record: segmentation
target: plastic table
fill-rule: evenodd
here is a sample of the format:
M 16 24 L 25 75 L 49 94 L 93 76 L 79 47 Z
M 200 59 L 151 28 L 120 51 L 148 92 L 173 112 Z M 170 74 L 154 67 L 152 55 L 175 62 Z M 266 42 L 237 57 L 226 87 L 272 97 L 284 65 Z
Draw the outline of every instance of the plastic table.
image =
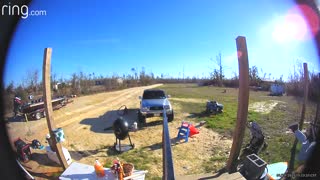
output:
M 94 167 L 94 166 L 84 164 L 76 162 L 73 162 L 61 175 L 59 178 L 61 180 L 95 180 L 93 179 L 102 180 L 115 180 L 117 179 L 114 174 L 113 174 L 109 168 L 104 168 L 105 170 L 105 176 L 103 177 L 98 177 L 95 172 Z M 144 180 L 145 178 L 145 171 L 138 170 L 134 170 L 133 175 L 140 174 L 142 174 L 140 176 L 136 176 L 133 178 L 131 179 L 136 180 Z

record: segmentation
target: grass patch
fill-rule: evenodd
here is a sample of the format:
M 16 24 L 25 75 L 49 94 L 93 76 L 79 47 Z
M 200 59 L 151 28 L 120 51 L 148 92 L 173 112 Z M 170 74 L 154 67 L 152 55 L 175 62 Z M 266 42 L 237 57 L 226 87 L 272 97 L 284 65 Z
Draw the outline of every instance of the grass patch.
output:
M 51 179 L 58 179 L 61 175 L 63 172 L 56 172 L 52 173 L 52 174 L 50 178 Z
M 134 164 L 134 168 L 137 169 L 143 170 L 147 170 L 149 171 L 146 175 L 146 179 L 160 179 L 162 178 L 158 177 L 151 173 L 150 168 L 153 166 L 157 166 L 162 163 L 161 159 L 153 157 L 150 152 L 147 151 L 150 151 L 144 148 L 136 148 L 127 152 L 124 152 L 116 156 L 109 156 L 108 160 L 104 166 L 107 167 L 111 167 L 113 159 L 116 159 L 117 156 L 120 160 L 120 161 L 125 160 L 126 162 Z M 113 154 L 116 155 L 115 151 Z
M 158 163 L 159 160 L 155 158 L 151 158 L 153 157 L 145 150 L 140 148 L 138 149 L 134 149 L 125 153 L 123 153 L 118 157 L 121 159 L 126 159 L 126 161 L 127 161 L 134 164 L 136 169 L 149 169 L 151 164 L 155 164 Z
M 248 113 L 248 121 L 252 120 L 258 122 L 264 132 L 268 146 L 267 150 L 259 154 L 266 162 L 271 163 L 284 161 L 288 162 L 290 158 L 290 152 L 294 139 L 294 135 L 285 133 L 289 124 L 299 121 L 300 117 L 301 99 L 288 96 L 283 96 L 279 97 L 275 96 L 268 96 L 269 92 L 257 91 L 250 91 L 249 103 L 274 100 L 279 102 L 270 113 L 266 114 L 255 112 L 251 110 Z M 223 134 L 228 133 L 232 134 L 235 127 L 237 113 L 238 97 L 238 90 L 233 88 L 205 87 L 199 87 L 195 84 L 166 84 L 159 88 L 163 89 L 174 98 L 193 99 L 206 99 L 215 100 L 224 105 L 224 112 L 216 115 L 209 115 L 204 113 L 206 102 L 200 103 L 181 101 L 176 101 L 172 99 L 173 102 L 181 107 L 181 111 L 192 115 L 187 118 L 196 121 L 207 121 L 207 127 L 213 129 L 218 132 Z M 307 108 L 306 121 L 314 118 L 315 112 L 315 105 L 309 102 Z M 250 138 L 249 130 L 246 129 L 243 145 L 244 146 L 249 142 Z M 217 157 L 213 157 L 207 162 L 219 162 L 224 158 L 217 156 Z M 218 166 L 212 164 L 211 169 Z M 222 92 L 226 89 L 226 93 Z
M 225 166 L 226 163 L 228 158 L 228 155 L 219 150 L 219 147 L 216 147 L 214 151 L 214 155 L 204 163 L 204 168 L 206 173 L 215 172 L 216 172 Z
M 73 149 L 75 149 L 75 145 L 74 144 L 70 144 L 70 147 Z
M 228 131 L 229 132 L 234 129 L 235 124 L 236 120 L 237 108 L 237 89 L 231 88 L 207 87 L 199 87 L 194 84 L 169 84 L 159 87 L 162 89 L 166 90 L 167 94 L 169 94 L 175 98 L 182 98 L 186 99 L 190 98 L 199 99 L 215 100 L 224 105 L 224 112 L 215 115 L 211 114 L 206 114 L 205 111 L 206 101 L 203 101 L 203 103 L 195 103 L 189 102 L 177 101 L 171 100 L 175 103 L 179 103 L 183 112 L 188 112 L 191 114 L 190 118 L 196 121 L 207 121 L 207 127 L 215 130 L 221 133 Z M 223 92 L 226 88 L 226 93 Z

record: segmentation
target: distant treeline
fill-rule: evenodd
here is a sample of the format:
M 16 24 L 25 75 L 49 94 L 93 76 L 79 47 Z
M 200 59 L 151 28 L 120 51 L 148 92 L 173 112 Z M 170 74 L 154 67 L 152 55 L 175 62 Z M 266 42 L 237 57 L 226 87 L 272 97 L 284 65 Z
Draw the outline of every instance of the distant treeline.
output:
M 92 94 L 101 92 L 118 90 L 128 88 L 149 85 L 159 83 L 196 83 L 200 86 L 215 86 L 237 88 L 239 85 L 239 78 L 236 73 L 233 78 L 225 78 L 223 71 L 214 70 L 208 78 L 198 78 L 194 77 L 178 78 L 172 78 L 164 77 L 163 75 L 155 77 L 153 73 L 147 74 L 143 68 L 139 73 L 132 67 L 132 75 L 127 75 L 119 76 L 115 75 L 110 77 L 97 76 L 93 73 L 87 74 L 83 72 L 75 73 L 72 74 L 71 78 L 67 79 L 62 79 L 64 78 L 57 79 L 55 73 L 51 77 L 52 96 L 63 96 L 76 95 L 78 96 Z M 29 71 L 27 74 L 23 84 L 16 87 L 12 81 L 3 91 L 3 96 L 7 113 L 12 112 L 13 108 L 13 99 L 16 95 L 21 98 L 23 102 L 29 102 L 28 95 L 33 95 L 34 99 L 41 98 L 43 90 L 42 82 L 39 79 L 39 72 L 35 70 L 36 71 Z M 300 69 L 294 72 L 289 78 L 288 82 L 284 82 L 281 77 L 274 81 L 266 81 L 266 74 L 259 76 L 258 68 L 256 66 L 252 66 L 249 70 L 249 78 L 250 86 L 259 90 L 269 90 L 272 83 L 279 83 L 285 85 L 287 95 L 299 96 L 303 96 L 303 73 Z M 320 89 L 320 79 L 319 74 L 310 73 L 309 95 L 309 99 L 318 102 L 320 101 L 319 95 Z
M 143 67 L 140 73 L 133 69 L 132 70 L 132 75 L 126 75 L 120 76 L 114 75 L 110 77 L 97 76 L 93 73 L 88 74 L 83 72 L 73 73 L 69 79 L 62 78 L 58 79 L 54 73 L 51 77 L 51 83 L 52 95 L 53 97 L 62 96 L 66 96 L 75 95 L 79 96 L 93 94 L 103 92 L 119 90 L 133 87 L 144 86 L 159 83 L 199 83 L 204 82 L 209 80 L 209 78 L 205 79 L 200 79 L 187 77 L 184 79 L 163 77 L 165 76 L 163 75 L 155 77 L 153 73 L 147 74 Z M 5 108 L 6 113 L 11 113 L 13 110 L 13 100 L 15 96 L 20 97 L 24 103 L 32 102 L 29 98 L 31 94 L 34 100 L 41 98 L 43 93 L 43 88 L 42 81 L 39 80 L 39 71 L 35 70 L 33 71 L 28 71 L 22 84 L 15 87 L 14 82 L 12 82 L 6 87 L 2 91 L 3 96 L 6 109 Z
M 295 69 L 293 73 L 289 77 L 288 83 L 287 81 L 286 85 L 286 91 L 287 95 L 303 97 L 304 91 L 304 78 L 302 66 L 303 65 L 299 66 L 297 67 L 299 68 L 293 68 Z M 308 96 L 309 100 L 310 100 L 317 103 L 320 103 L 320 73 L 309 72 L 309 84 L 308 88 L 309 92 L 308 91 L 309 98 Z

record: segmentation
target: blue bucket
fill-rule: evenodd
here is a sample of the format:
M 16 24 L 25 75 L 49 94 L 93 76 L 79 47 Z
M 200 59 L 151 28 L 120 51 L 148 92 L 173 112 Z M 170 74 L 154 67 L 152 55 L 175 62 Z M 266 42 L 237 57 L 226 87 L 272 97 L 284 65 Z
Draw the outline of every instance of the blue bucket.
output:
M 55 135 L 56 140 L 58 143 L 66 141 L 65 140 L 65 138 L 64 133 L 62 129 L 63 128 L 58 128 L 54 130 L 53 131 L 53 132 Z

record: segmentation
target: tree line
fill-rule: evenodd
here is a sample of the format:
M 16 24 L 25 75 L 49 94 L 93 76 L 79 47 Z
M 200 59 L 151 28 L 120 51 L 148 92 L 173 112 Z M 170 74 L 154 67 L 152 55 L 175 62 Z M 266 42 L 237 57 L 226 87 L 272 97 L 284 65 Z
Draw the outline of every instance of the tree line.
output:
M 238 74 L 234 73 L 233 77 L 229 78 L 225 78 L 223 62 L 222 63 L 221 54 L 219 54 L 214 62 L 217 68 L 213 69 L 209 77 L 205 78 L 189 77 L 184 78 L 168 77 L 161 74 L 161 76 L 155 76 L 152 72 L 147 74 L 143 66 L 139 72 L 137 68 L 131 68 L 132 74 L 128 74 L 120 76 L 115 74 L 111 76 L 97 76 L 94 72 L 90 73 L 81 72 L 73 73 L 69 79 L 62 78 L 57 78 L 57 76 L 54 72 L 51 77 L 51 87 L 53 91 L 52 97 L 70 95 L 75 95 L 79 96 L 92 94 L 101 92 L 118 90 L 133 87 L 149 85 L 157 83 L 196 83 L 202 86 L 216 86 L 237 88 L 239 85 L 239 79 Z M 270 81 L 271 74 L 264 73 L 263 71 L 256 66 L 249 67 L 249 82 L 251 87 L 259 87 L 259 90 L 264 90 L 269 91 L 271 83 L 279 83 L 285 86 L 287 95 L 299 96 L 303 96 L 303 72 L 302 68 L 294 68 L 294 72 L 289 77 L 288 81 L 284 82 L 282 76 L 274 81 Z M 7 113 L 12 112 L 13 106 L 13 99 L 16 95 L 21 98 L 23 102 L 29 102 L 28 95 L 32 95 L 36 98 L 42 97 L 43 88 L 41 78 L 41 73 L 37 70 L 27 72 L 23 83 L 15 87 L 13 82 L 3 89 L 4 100 Z M 319 102 L 320 100 L 320 75 L 312 72 L 310 72 L 309 95 L 309 99 Z M 266 81 L 267 75 L 269 75 L 269 81 Z M 301 63 L 298 67 L 302 67 Z
M 280 84 L 284 86 L 287 95 L 294 96 L 302 97 L 304 91 L 303 86 L 304 88 L 304 76 L 303 67 L 302 63 L 298 63 L 297 65 L 293 65 L 293 72 L 289 75 L 288 79 L 285 83 L 282 75 L 278 78 L 274 80 L 270 80 L 271 73 L 268 74 L 261 69 L 260 72 L 258 66 L 253 66 L 249 68 L 249 85 L 252 87 L 257 87 L 261 90 L 270 90 L 271 84 Z M 218 54 L 215 60 L 212 60 L 216 67 L 211 73 L 211 77 L 210 81 L 205 82 L 205 85 L 209 85 L 229 87 L 239 87 L 239 79 L 238 74 L 234 73 L 234 76 L 231 78 L 225 78 L 224 71 L 225 67 L 223 66 L 223 62 L 221 58 L 221 53 Z M 318 103 L 320 102 L 320 73 L 314 72 L 309 72 L 309 86 L 308 91 L 309 89 L 308 95 L 309 100 Z
M 72 73 L 71 77 L 67 79 L 62 77 L 58 78 L 54 72 L 51 76 L 51 81 L 52 97 L 76 95 L 78 96 L 85 95 L 93 94 L 101 92 L 111 91 L 124 89 L 133 87 L 144 86 L 153 84 L 158 83 L 199 83 L 200 81 L 204 81 L 204 79 L 198 79 L 195 77 L 187 77 L 183 79 L 176 78 L 172 77 L 167 77 L 161 73 L 161 76 L 155 76 L 152 72 L 147 74 L 143 66 L 139 72 L 136 68 L 131 68 L 132 74 L 123 75 L 121 76 L 115 74 L 111 76 L 105 76 L 99 75 L 97 76 L 94 72 L 90 73 L 86 73 L 82 71 L 76 73 Z M 9 113 L 13 111 L 13 100 L 15 96 L 20 97 L 23 103 L 32 101 L 28 98 L 32 95 L 34 99 L 41 98 L 43 94 L 43 87 L 41 77 L 41 73 L 37 70 L 29 70 L 26 74 L 21 84 L 15 85 L 13 81 L 7 86 L 2 89 L 5 108 L 6 113 Z

